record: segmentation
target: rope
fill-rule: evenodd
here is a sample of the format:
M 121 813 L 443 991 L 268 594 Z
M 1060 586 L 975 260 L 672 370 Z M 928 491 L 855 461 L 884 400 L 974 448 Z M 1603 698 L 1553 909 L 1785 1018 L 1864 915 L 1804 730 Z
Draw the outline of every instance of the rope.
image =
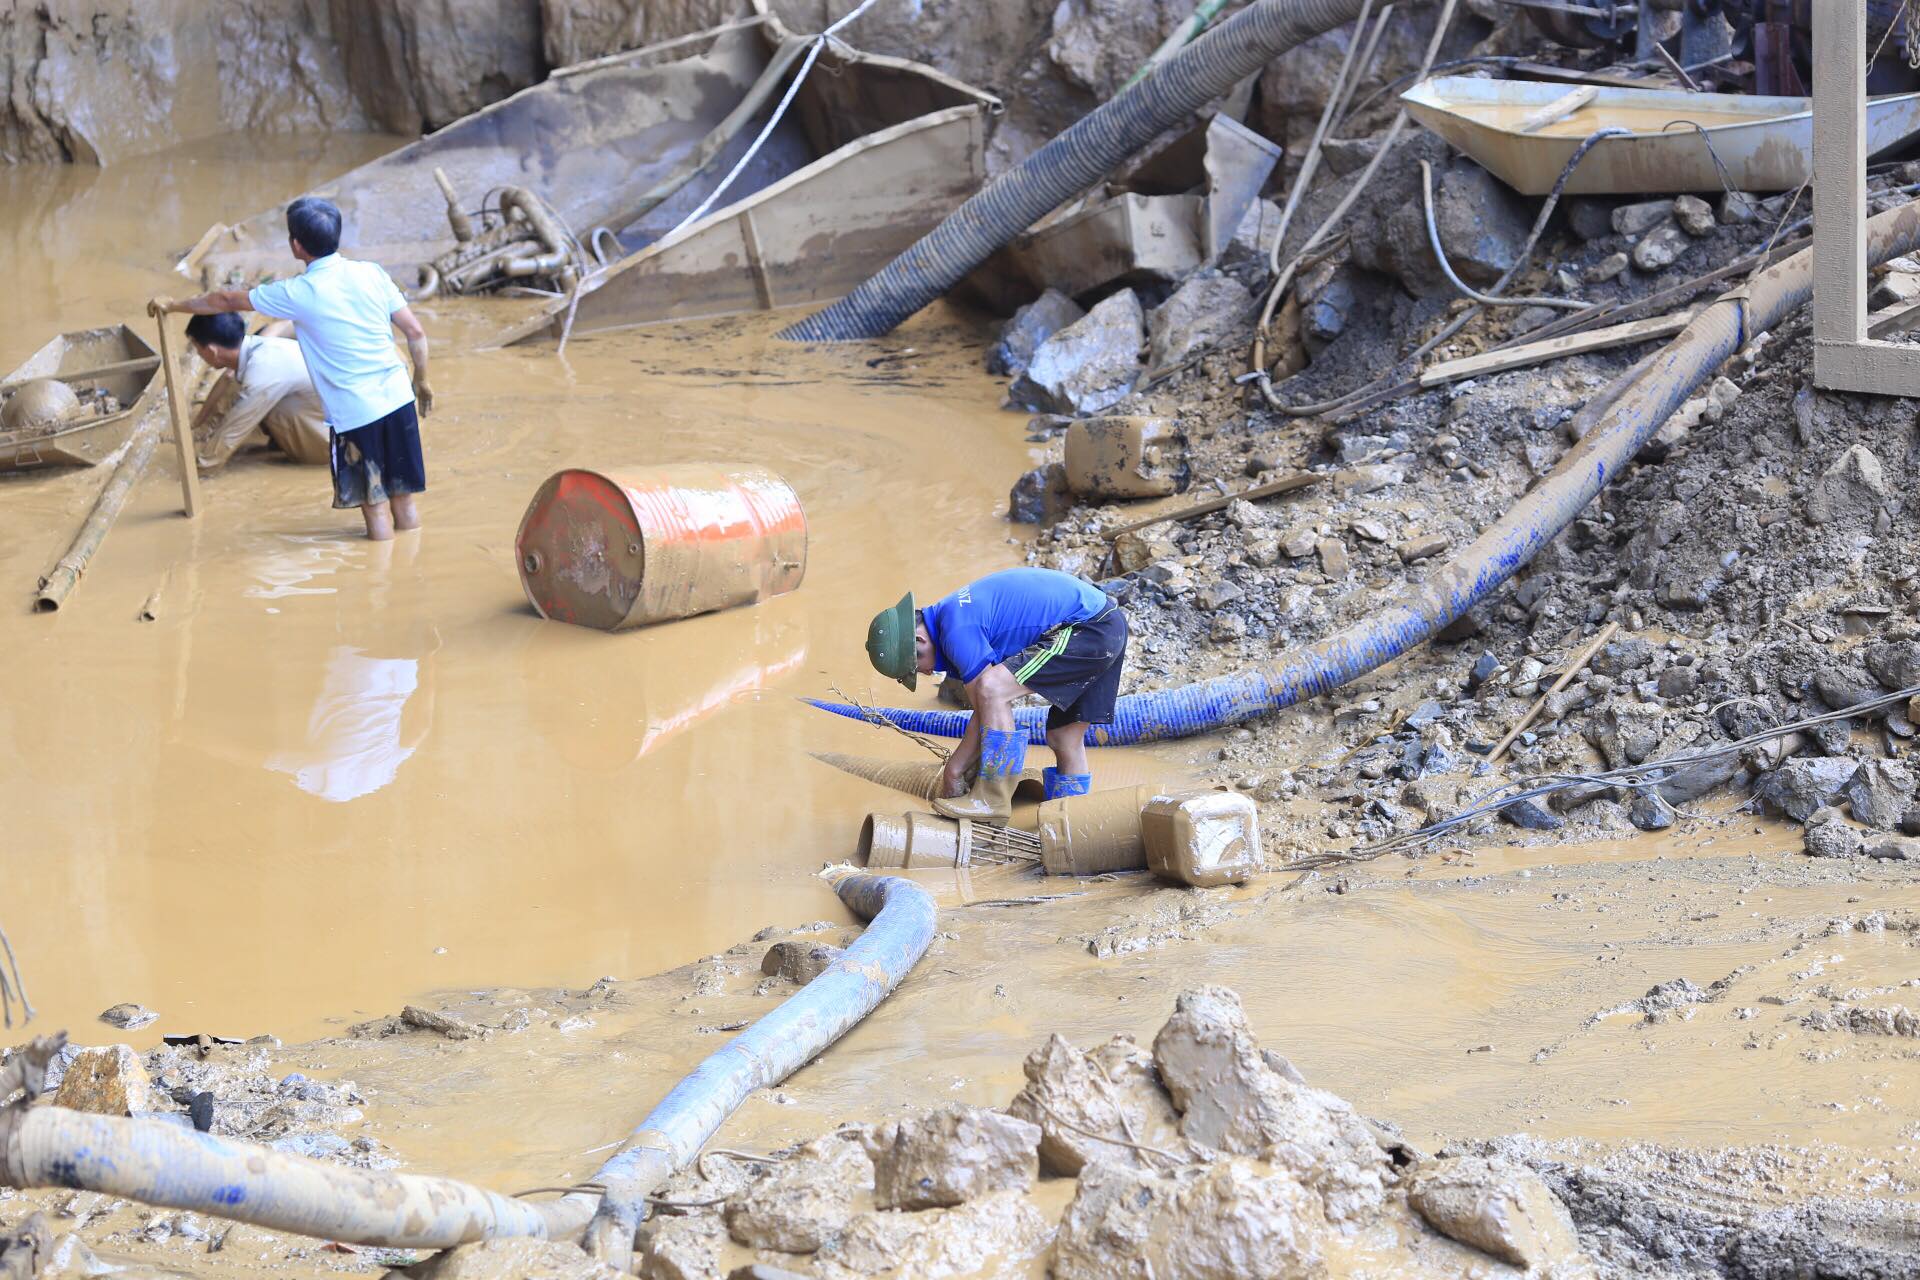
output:
M 36 1012 L 26 992 L 11 942 L 4 929 L 0 929 L 0 949 L 4 949 L 5 967 L 0 969 L 0 1016 L 9 1030 L 14 1026 L 13 1003 L 18 1002 L 23 1009 L 22 1023 L 30 1022 Z
M 856 20 L 875 4 L 878 0 L 863 0 L 858 6 L 814 38 L 788 89 L 768 121 L 747 151 L 708 196 L 662 239 L 671 238 L 705 216 L 721 194 L 727 190 L 753 159 L 783 118 L 822 50 L 832 39 L 836 33 Z
M 1498 297 L 1475 290 L 1459 277 L 1448 259 L 1439 233 L 1434 208 L 1432 167 L 1429 162 L 1423 159 L 1419 163 L 1422 174 L 1423 208 L 1429 241 L 1442 272 L 1459 293 L 1482 306 L 1541 306 L 1584 311 L 1589 304 L 1582 300 L 1546 296 Z
M 1419 360 L 1476 320 L 1490 299 L 1482 297 L 1475 306 L 1463 312 L 1403 360 L 1372 381 L 1332 399 L 1311 404 L 1289 405 L 1279 401 L 1264 368 L 1255 369 L 1241 380 L 1258 382 L 1263 399 L 1272 408 L 1291 417 L 1319 416 L 1340 411 L 1379 392 L 1394 377 L 1394 367 Z M 1491 294 L 1499 295 L 1528 265 L 1575 171 L 1593 147 L 1606 138 L 1625 135 L 1630 131 L 1610 126 L 1590 134 L 1574 149 L 1547 197 L 1512 267 L 1492 287 Z M 1452 280 L 1454 276 L 1439 245 L 1432 218 L 1430 191 L 1428 197 L 1428 223 L 1435 253 Z M 1580 311 L 1591 311 L 1594 304 L 1579 303 Z M 1566 306 L 1566 301 L 1545 300 L 1551 305 Z
M 1285 270 L 1278 274 L 1268 294 L 1256 327 L 1252 362 L 1258 388 L 1269 405 L 1279 407 L 1272 394 L 1270 377 L 1265 363 L 1265 338 L 1279 300 L 1292 281 L 1302 257 L 1314 249 L 1322 238 L 1344 219 L 1390 154 L 1408 120 L 1404 108 L 1396 116 L 1366 168 L 1332 211 L 1301 247 Z M 1446 0 L 1422 61 L 1422 75 L 1433 65 L 1453 19 L 1458 0 Z M 1269 266 L 1277 265 L 1282 237 L 1276 236 Z

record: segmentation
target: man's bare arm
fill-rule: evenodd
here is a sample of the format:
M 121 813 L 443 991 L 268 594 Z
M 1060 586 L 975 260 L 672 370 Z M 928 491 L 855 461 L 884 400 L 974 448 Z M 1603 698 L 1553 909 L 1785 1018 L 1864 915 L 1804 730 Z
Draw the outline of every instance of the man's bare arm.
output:
M 408 307 L 402 307 L 391 315 L 392 322 L 405 339 L 413 369 L 413 386 L 418 413 L 424 417 L 432 411 L 434 396 L 428 378 L 428 340 L 423 327 Z
M 156 317 L 170 313 L 205 315 L 248 311 L 252 309 L 248 290 L 215 290 L 183 301 L 162 297 L 153 298 L 148 305 L 148 314 Z

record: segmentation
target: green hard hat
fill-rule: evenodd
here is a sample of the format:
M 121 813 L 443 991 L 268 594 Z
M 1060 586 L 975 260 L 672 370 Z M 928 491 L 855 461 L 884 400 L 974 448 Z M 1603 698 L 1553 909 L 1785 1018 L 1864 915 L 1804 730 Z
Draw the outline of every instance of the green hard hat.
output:
M 897 604 L 878 613 L 871 622 L 866 644 L 867 652 L 873 667 L 881 674 L 899 681 L 909 690 L 916 689 L 917 675 L 915 606 L 912 592 L 907 592 Z

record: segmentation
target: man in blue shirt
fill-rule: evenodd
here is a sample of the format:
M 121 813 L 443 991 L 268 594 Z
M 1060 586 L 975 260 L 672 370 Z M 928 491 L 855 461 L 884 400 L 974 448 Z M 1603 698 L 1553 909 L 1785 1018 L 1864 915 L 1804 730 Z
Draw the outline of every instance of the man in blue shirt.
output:
M 428 343 L 423 329 L 382 267 L 338 256 L 342 219 L 338 208 L 326 200 L 305 196 L 288 205 L 289 247 L 305 269 L 300 276 L 243 290 L 217 290 L 183 302 L 155 298 L 148 310 L 158 316 L 171 311 L 207 315 L 250 310 L 295 323 L 295 335 L 329 425 L 335 509 L 361 508 L 369 539 L 383 540 L 420 525 L 415 495 L 426 488 L 418 418 L 432 410 L 433 394 L 427 379 Z M 395 352 L 392 335 L 395 328 L 405 337 L 412 366 L 411 379 Z
M 1024 769 L 1027 738 L 1014 724 L 1013 700 L 1031 692 L 1050 702 L 1046 736 L 1057 762 L 1044 773 L 1047 798 L 1087 793 L 1091 780 L 1084 741 L 1089 724 L 1112 721 L 1128 636 L 1126 616 L 1100 589 L 1062 571 L 1021 567 L 991 574 L 917 611 L 911 593 L 873 619 L 866 647 L 875 669 L 914 690 L 918 675 L 943 671 L 965 682 L 973 710 L 964 735 L 946 762 L 937 810 L 947 816 L 1003 825 L 1010 819 L 1012 795 Z M 978 774 L 970 789 L 965 779 L 977 760 Z

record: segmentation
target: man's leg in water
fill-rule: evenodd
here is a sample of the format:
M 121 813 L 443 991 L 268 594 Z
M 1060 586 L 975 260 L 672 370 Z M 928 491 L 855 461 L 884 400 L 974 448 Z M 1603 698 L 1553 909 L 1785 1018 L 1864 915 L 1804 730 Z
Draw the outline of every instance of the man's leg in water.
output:
M 391 503 L 386 501 L 362 505 L 362 510 L 368 538 L 375 541 L 388 541 L 394 536 L 394 517 Z
M 391 501 L 392 528 L 398 531 L 408 531 L 418 529 L 421 522 L 416 500 L 417 495 L 409 493 L 394 496 Z

